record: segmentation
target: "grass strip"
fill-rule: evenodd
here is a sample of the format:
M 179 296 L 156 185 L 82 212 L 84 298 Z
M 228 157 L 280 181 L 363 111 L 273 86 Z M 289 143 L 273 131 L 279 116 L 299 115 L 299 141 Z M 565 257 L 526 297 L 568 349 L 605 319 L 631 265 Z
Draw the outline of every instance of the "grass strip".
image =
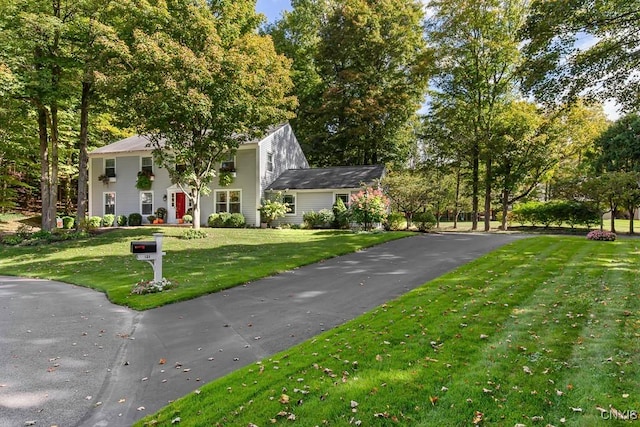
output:
M 640 336 L 640 300 L 638 292 L 639 241 L 632 239 L 599 243 L 576 237 L 539 237 L 517 241 L 437 279 L 358 318 L 302 344 L 208 384 L 142 421 L 137 425 L 169 425 L 179 417 L 181 426 L 219 425 L 223 426 L 289 424 L 304 426 L 327 425 L 413 425 L 419 426 L 506 425 L 599 425 L 606 418 L 611 426 L 625 422 L 610 420 L 640 410 L 639 340 Z
M 30 247 L 14 247 L 0 246 L 0 274 L 5 275 L 40 278 L 62 281 L 103 291 L 112 302 L 139 310 L 144 310 L 222 290 L 244 283 L 395 239 L 413 235 L 405 232 L 371 233 L 354 233 L 346 231 L 251 229 L 205 229 L 208 238 L 190 240 L 180 239 L 185 229 L 143 227 L 119 229 L 85 240 Z M 141 280 L 152 280 L 153 272 L 146 262 L 137 261 L 130 251 L 130 242 L 134 240 L 153 240 L 152 234 L 159 231 L 166 233 L 162 248 L 167 254 L 163 260 L 163 275 L 168 279 L 178 283 L 178 287 L 161 293 L 142 295 L 130 295 L 133 285 Z

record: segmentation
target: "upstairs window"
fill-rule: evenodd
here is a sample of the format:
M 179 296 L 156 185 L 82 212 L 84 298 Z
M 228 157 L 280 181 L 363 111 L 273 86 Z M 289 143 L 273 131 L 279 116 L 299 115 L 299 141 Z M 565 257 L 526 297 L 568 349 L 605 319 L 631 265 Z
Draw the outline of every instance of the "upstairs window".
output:
M 269 152 L 268 154 L 267 152 L 267 163 L 266 167 L 268 172 L 273 172 L 274 168 L 273 161 L 273 153 Z
M 222 162 L 221 160 L 220 171 L 223 172 L 236 172 L 235 160 L 235 156 L 231 155 L 228 155 Z
M 149 175 L 153 174 L 153 158 L 151 157 L 142 157 L 141 160 L 141 171 L 149 176 Z
M 110 158 L 112 159 L 105 159 L 104 162 L 104 172 L 107 177 L 111 178 L 116 177 L 116 162 L 115 158 Z

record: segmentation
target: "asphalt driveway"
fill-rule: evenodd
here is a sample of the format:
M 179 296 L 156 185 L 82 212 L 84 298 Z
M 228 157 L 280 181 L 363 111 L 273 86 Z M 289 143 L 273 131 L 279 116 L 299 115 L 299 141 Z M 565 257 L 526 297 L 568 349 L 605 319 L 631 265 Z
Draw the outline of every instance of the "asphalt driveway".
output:
M 424 234 L 395 241 L 254 282 L 222 292 L 144 312 L 137 312 L 109 303 L 102 293 L 66 284 L 40 280 L 0 277 L 0 426 L 127 426 L 208 382 L 234 370 L 292 346 L 357 316 L 483 254 L 523 236 L 504 234 Z

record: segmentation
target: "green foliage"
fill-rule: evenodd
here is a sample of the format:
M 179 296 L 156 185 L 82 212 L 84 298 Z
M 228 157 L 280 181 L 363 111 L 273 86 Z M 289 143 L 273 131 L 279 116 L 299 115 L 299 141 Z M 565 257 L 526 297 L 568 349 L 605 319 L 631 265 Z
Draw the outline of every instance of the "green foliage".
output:
M 399 230 L 405 227 L 407 223 L 406 224 L 406 219 L 404 214 L 399 212 L 391 212 L 387 217 L 384 226 L 387 231 L 394 231 Z
M 561 225 L 567 222 L 572 228 L 577 225 L 585 225 L 588 227 L 600 221 L 600 212 L 596 209 L 592 203 L 575 201 L 552 201 L 546 202 L 532 201 L 515 205 L 512 211 L 512 216 L 513 220 L 523 225 L 528 223 L 534 226 L 541 224 L 548 228 L 552 224 Z
M 427 231 L 433 228 L 436 224 L 436 218 L 432 213 L 427 211 L 428 212 L 418 212 L 413 215 L 412 219 L 415 226 L 421 231 Z
M 113 226 L 115 219 L 115 215 L 111 214 L 105 214 L 102 218 L 102 225 L 105 227 L 109 227 Z
M 326 228 L 330 228 L 334 220 L 333 212 L 327 209 L 323 209 L 317 212 L 313 211 L 309 212 L 305 212 L 303 215 L 303 220 L 306 228 L 313 229 Z
M 138 172 L 138 173 L 136 182 L 135 187 L 140 190 L 147 190 L 151 189 L 152 183 L 150 176 L 150 175 L 142 171 Z
M 336 229 L 345 229 L 349 228 L 349 210 L 345 205 L 342 199 L 338 198 L 334 203 L 332 207 L 333 215 L 333 222 L 332 227 Z
M 182 234 L 181 238 L 186 240 L 203 239 L 208 237 L 208 233 L 204 230 L 188 229 Z
M 640 115 L 636 114 L 628 114 L 610 125 L 595 141 L 596 151 L 593 156 L 593 167 L 599 173 L 604 171 L 613 172 L 640 172 Z
M 193 216 L 189 214 L 184 214 L 182 218 L 185 223 L 191 223 L 193 220 Z
M 435 190 L 442 179 L 429 179 L 428 173 L 422 171 L 412 170 L 404 170 L 400 171 L 393 171 L 384 177 L 381 184 L 389 198 L 394 209 L 405 214 L 405 216 L 411 217 L 416 212 L 423 211 L 430 207 L 430 202 L 434 200 Z M 451 189 L 451 185 L 445 188 Z
M 423 101 L 431 68 L 431 56 L 424 37 L 423 25 L 424 11 L 422 2 L 415 0 L 395 0 L 380 2 L 349 0 L 338 2 L 305 0 L 293 2 L 293 10 L 269 29 L 279 50 L 293 59 L 295 94 L 300 102 L 294 127 L 310 162 L 315 165 L 356 164 L 372 164 L 402 159 L 406 156 L 407 128 L 419 104 Z
M 102 222 L 102 218 L 98 216 L 92 216 L 87 219 L 87 225 L 90 229 L 94 229 L 100 227 Z
M 162 207 L 160 207 L 156 210 L 155 214 L 158 219 L 162 219 L 164 221 L 168 220 L 167 219 L 167 209 Z
M 523 33 L 523 50 L 526 56 L 524 89 L 532 91 L 538 100 L 555 105 L 558 100 L 569 101 L 585 96 L 603 101 L 614 99 L 628 111 L 637 109 L 640 92 L 635 77 L 640 69 L 635 58 L 636 48 L 640 43 L 640 35 L 637 31 L 637 23 L 640 19 L 640 13 L 636 2 L 625 0 L 610 0 L 599 2 L 589 2 L 585 0 L 565 1 L 534 0 L 531 4 L 526 26 Z M 583 45 L 582 40 L 594 41 Z
M 64 216 L 63 218 L 62 216 L 63 228 L 68 230 L 73 228 L 75 223 L 75 218 L 70 216 Z
M 17 235 L 6 235 L 2 237 L 2 243 L 5 245 L 14 246 L 20 244 L 24 239 L 21 237 Z
M 378 224 L 383 222 L 386 216 L 387 210 L 389 205 L 389 201 L 385 195 L 379 190 L 371 187 L 367 187 L 355 194 L 351 195 L 349 211 L 351 220 L 361 225 L 365 231 L 369 231 L 373 228 L 374 224 Z
M 138 213 L 131 213 L 128 218 L 128 224 L 131 226 L 140 226 L 142 223 L 142 215 Z
M 288 203 L 282 202 L 282 194 L 278 193 L 273 199 L 267 199 L 262 201 L 261 205 L 258 209 L 260 213 L 261 222 L 266 222 L 268 226 L 271 226 L 272 222 L 276 220 L 285 216 L 290 210 Z
M 219 184 L 221 187 L 225 187 L 230 185 L 234 182 L 234 178 L 231 172 L 223 171 L 219 173 Z
M 127 216 L 123 215 L 118 215 L 116 218 L 116 222 L 118 226 L 123 227 L 127 225 Z
M 216 213 L 212 214 L 208 217 L 208 223 L 209 227 L 224 228 L 242 228 L 246 224 L 245 217 L 240 213 L 233 213 L 224 212 L 220 213 Z

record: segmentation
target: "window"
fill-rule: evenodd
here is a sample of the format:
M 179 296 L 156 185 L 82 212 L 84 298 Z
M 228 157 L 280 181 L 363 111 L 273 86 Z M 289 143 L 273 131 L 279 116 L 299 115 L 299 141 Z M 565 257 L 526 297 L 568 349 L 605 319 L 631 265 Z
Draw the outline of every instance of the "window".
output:
M 115 215 L 116 193 L 114 192 L 106 192 L 108 193 L 104 193 L 104 214 L 111 214 Z
M 235 190 L 221 191 L 219 190 L 215 192 L 215 212 L 218 213 L 226 212 L 231 213 L 241 213 L 241 190 Z
M 340 199 L 342 200 L 346 207 L 347 205 L 348 207 L 350 195 L 347 193 L 337 193 L 336 195 L 335 193 L 335 198 L 334 202 L 336 202 Z
M 289 210 L 286 215 L 295 215 L 296 211 L 296 199 L 295 195 L 289 194 L 285 194 L 283 197 L 283 202 L 288 204 Z
M 273 163 L 273 153 L 269 153 L 271 152 L 267 153 L 267 171 L 269 172 L 273 172 L 274 168 Z
M 152 215 L 153 213 L 153 192 L 141 192 L 140 194 L 141 206 L 141 214 L 144 215 Z
M 220 171 L 223 172 L 234 172 L 236 171 L 235 164 L 235 156 L 233 155 L 229 155 L 228 157 L 221 162 Z
M 151 157 L 142 157 L 141 160 L 141 171 L 149 175 L 153 174 L 153 158 Z
M 116 177 L 116 162 L 115 158 L 111 158 L 113 159 L 105 159 L 104 162 L 104 167 L 105 175 L 110 178 L 115 177 Z

